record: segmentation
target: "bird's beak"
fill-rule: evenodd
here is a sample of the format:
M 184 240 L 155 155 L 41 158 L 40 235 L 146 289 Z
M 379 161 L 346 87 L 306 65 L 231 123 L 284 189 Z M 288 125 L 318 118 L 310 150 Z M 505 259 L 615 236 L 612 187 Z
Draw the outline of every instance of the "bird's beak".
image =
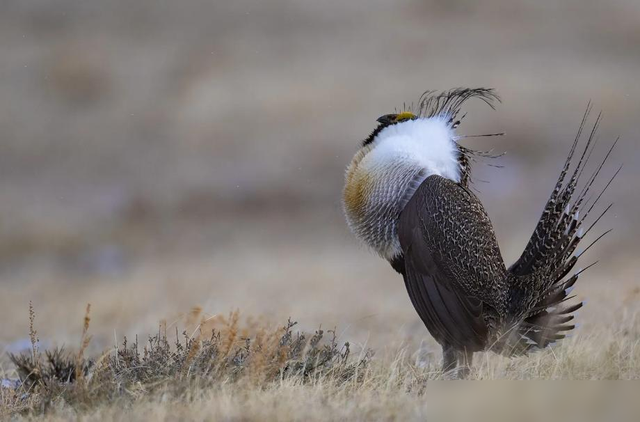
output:
M 390 124 L 395 122 L 398 115 L 396 114 L 387 114 L 378 118 L 377 121 L 378 122 L 381 124 Z

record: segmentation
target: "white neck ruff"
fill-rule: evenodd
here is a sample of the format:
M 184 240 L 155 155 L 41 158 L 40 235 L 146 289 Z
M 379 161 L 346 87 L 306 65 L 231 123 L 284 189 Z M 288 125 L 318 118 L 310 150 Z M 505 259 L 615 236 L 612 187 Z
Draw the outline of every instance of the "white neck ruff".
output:
M 458 159 L 460 154 L 456 142 L 456 135 L 444 118 L 435 117 L 407 121 L 390 126 L 380 131 L 372 142 L 364 147 L 357 153 L 347 171 L 345 188 L 343 195 L 345 213 L 349 225 L 356 236 L 385 258 L 391 259 L 401 253 L 397 232 L 397 221 L 401 212 L 422 182 L 431 175 L 439 175 L 459 183 L 461 176 L 461 171 Z
M 436 174 L 459 183 L 461 175 L 460 166 L 458 160 L 460 153 L 457 146 L 455 133 L 444 118 L 434 117 L 435 118 L 411 120 L 393 125 L 382 130 L 376 137 L 372 143 L 370 152 L 362 159 L 362 165 L 366 164 L 372 168 L 395 166 L 404 163 L 411 166 L 418 166 L 425 170 L 428 176 Z

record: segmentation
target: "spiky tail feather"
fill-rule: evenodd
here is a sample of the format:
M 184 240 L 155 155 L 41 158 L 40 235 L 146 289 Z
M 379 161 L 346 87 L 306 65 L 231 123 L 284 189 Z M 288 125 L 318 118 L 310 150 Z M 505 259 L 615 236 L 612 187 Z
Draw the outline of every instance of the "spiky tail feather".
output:
M 582 307 L 583 303 L 568 304 L 572 298 L 569 294 L 580 275 L 595 263 L 569 276 L 581 255 L 609 232 L 602 234 L 581 252 L 574 254 L 581 241 L 610 209 L 612 204 L 605 209 L 585 231 L 583 227 L 585 220 L 623 167 L 617 170 L 597 196 L 587 196 L 616 145 L 615 141 L 602 161 L 579 192 L 577 188 L 596 143 L 594 136 L 601 120 L 601 114 L 597 118 L 571 177 L 567 180 L 583 129 L 591 109 L 590 103 L 584 115 L 577 134 L 559 178 L 534 232 L 522 255 L 509 269 L 510 290 L 507 299 L 508 320 L 504 337 L 500 342 L 504 352 L 521 354 L 537 348 L 542 348 L 565 337 L 567 332 L 576 327 L 571 322 L 574 318 L 573 313 Z

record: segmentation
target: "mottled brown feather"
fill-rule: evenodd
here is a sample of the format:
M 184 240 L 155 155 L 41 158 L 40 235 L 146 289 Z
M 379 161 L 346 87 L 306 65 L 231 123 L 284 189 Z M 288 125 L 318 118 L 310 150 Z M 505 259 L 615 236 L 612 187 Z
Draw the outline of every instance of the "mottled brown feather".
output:
M 404 276 L 408 291 L 415 308 L 431 333 L 439 342 L 452 345 L 456 348 L 472 351 L 483 350 L 491 339 L 492 329 L 503 316 L 504 308 L 504 296 L 507 271 L 502 259 L 491 223 L 481 203 L 471 191 L 452 181 L 438 176 L 430 176 L 420 186 L 401 214 L 399 225 L 399 235 L 404 258 Z

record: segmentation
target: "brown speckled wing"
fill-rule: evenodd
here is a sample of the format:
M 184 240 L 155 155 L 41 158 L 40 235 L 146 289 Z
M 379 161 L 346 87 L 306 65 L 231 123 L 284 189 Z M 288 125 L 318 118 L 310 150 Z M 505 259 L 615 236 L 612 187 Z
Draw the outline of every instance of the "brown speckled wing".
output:
M 404 275 L 406 287 L 413 304 L 424 323 L 438 342 L 450 344 L 459 349 L 466 349 L 471 351 L 484 350 L 489 340 L 489 325 L 492 320 L 498 320 L 504 303 L 503 296 L 506 271 L 490 221 L 480 202 L 469 190 L 450 180 L 437 176 L 430 176 L 420 186 L 401 214 L 398 230 L 404 257 Z

